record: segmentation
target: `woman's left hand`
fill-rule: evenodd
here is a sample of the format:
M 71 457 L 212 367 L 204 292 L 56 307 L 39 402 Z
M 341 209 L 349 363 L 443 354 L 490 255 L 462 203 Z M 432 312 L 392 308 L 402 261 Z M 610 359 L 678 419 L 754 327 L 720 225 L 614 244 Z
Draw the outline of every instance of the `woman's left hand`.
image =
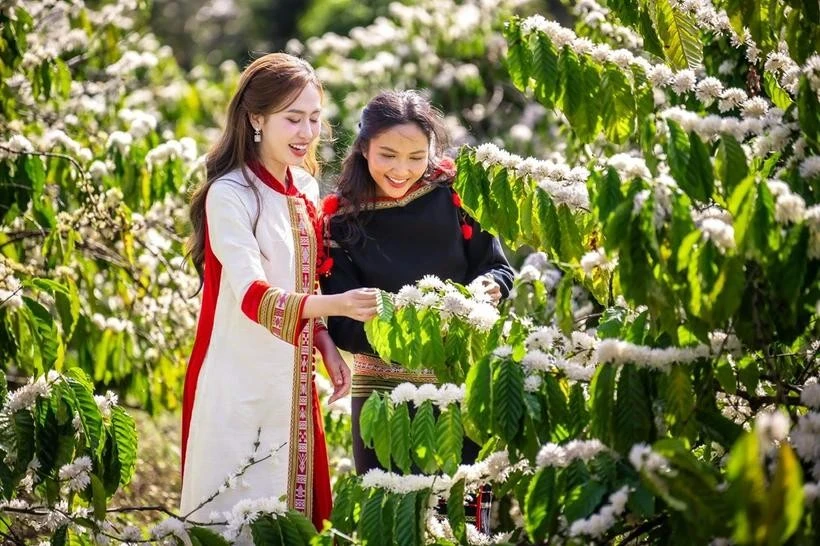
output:
M 327 337 L 324 339 L 317 339 L 317 346 L 322 356 L 323 363 L 334 388 L 334 390 L 327 403 L 331 404 L 349 393 L 351 386 L 351 373 L 349 368 L 344 360 L 327 332 L 324 331 L 319 334 L 319 338 Z
M 479 278 L 485 293 L 491 298 L 491 302 L 496 305 L 500 302 L 502 295 L 500 286 L 490 275 L 486 275 Z

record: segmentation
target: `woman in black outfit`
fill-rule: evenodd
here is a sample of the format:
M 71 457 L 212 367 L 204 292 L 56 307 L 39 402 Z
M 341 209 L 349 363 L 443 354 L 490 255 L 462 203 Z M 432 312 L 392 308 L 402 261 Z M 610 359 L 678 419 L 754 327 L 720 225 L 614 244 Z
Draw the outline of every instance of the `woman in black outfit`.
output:
M 323 207 L 328 219 L 329 250 L 333 265 L 328 275 L 321 279 L 322 293 L 333 294 L 360 287 L 375 287 L 393 293 L 427 275 L 466 284 L 478 279 L 494 302 L 506 297 L 512 284 L 513 273 L 496 238 L 485 231 L 461 209 L 459 197 L 451 187 L 455 173 L 453 161 L 441 155 L 448 142 L 441 113 L 419 94 L 412 91 L 390 91 L 376 95 L 363 110 L 358 135 L 343 163 L 337 191 L 326 199 Z M 352 417 L 354 460 L 358 475 L 380 466 L 374 451 L 365 447 L 359 432 L 359 418 L 363 404 L 374 390 L 389 391 L 402 382 L 437 383 L 435 376 L 429 373 L 407 370 L 398 365 L 381 361 L 367 340 L 362 323 L 342 317 L 329 317 L 328 330 L 338 347 L 354 354 Z M 464 462 L 474 462 L 479 448 L 473 442 L 465 441 Z

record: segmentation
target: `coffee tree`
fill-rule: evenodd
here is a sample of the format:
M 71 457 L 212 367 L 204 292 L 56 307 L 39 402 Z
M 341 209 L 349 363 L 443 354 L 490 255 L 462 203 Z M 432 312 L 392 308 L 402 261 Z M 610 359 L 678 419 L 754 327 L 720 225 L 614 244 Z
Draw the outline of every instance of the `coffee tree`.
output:
M 662 1 L 582 3 L 585 13 L 571 30 L 540 16 L 507 20 L 505 62 L 511 82 L 524 94 L 557 113 L 564 146 L 560 160 L 518 156 L 490 143 L 460 150 L 456 186 L 466 209 L 510 246 L 541 249 L 561 271 L 561 278 L 527 265 L 490 331 L 456 286 L 429 298 L 434 280 L 427 279 L 395 296 L 366 332 L 381 355 L 414 368 L 429 362 L 453 385 L 401 386 L 388 395 L 373 394 L 362 412 L 362 433 L 385 467 L 342 485 L 333 524 L 363 543 L 436 544 L 639 542 L 657 544 L 812 544 L 817 539 L 820 407 L 818 321 L 820 237 L 820 133 L 820 66 L 817 3 Z M 489 482 L 496 500 L 493 536 L 484 536 L 464 521 L 463 498 Z M 484 446 L 478 464 L 456 468 L 452 460 L 464 434 Z M 482 342 L 481 350 L 455 342 L 466 324 Z M 622 48 L 612 37 L 638 34 L 643 45 Z M 578 291 L 588 295 L 592 305 L 578 306 Z M 446 512 L 436 508 L 436 497 L 448 499 Z

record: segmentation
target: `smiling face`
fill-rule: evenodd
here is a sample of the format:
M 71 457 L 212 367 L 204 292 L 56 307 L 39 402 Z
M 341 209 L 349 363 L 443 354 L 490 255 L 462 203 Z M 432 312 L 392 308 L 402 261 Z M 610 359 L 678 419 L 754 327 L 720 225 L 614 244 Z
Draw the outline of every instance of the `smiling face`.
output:
M 367 160 L 370 174 L 375 182 L 377 195 L 397 199 L 403 197 L 414 183 L 424 175 L 428 165 L 430 143 L 428 137 L 416 123 L 406 123 L 387 129 L 371 139 L 364 155 Z
M 298 166 L 302 165 L 312 143 L 319 137 L 321 126 L 321 94 L 314 84 L 308 84 L 291 104 L 280 111 L 265 115 L 251 115 L 252 126 L 261 130 L 262 134 L 259 152 L 264 166 L 278 179 L 284 182 L 287 166 Z

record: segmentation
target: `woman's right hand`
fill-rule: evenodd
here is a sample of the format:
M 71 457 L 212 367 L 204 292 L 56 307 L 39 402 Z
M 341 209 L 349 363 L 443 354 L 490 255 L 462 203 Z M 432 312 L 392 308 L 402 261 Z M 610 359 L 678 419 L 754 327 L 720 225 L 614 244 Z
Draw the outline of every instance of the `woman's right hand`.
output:
M 347 291 L 338 295 L 340 312 L 337 314 L 364 322 L 376 316 L 377 312 L 377 299 L 378 289 L 372 288 L 360 288 Z

